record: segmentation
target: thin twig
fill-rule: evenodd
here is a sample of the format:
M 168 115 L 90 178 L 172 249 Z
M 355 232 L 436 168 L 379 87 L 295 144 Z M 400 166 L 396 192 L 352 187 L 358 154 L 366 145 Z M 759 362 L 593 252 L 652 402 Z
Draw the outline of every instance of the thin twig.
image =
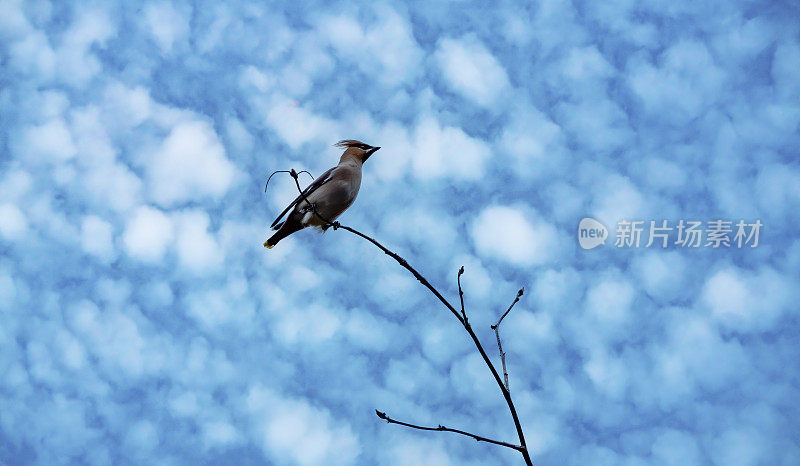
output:
M 464 266 L 462 265 L 458 272 L 457 278 L 459 295 L 461 307 L 461 313 L 463 318 L 463 322 L 467 322 L 467 317 L 465 313 L 463 294 L 464 295 L 461 285 L 460 278 L 464 271 Z
M 518 292 L 514 300 L 510 306 L 500 318 L 496 324 L 491 327 L 493 328 L 499 326 L 502 321 L 509 313 L 516 303 L 519 302 L 520 298 L 524 293 L 524 288 L 523 288 L 518 291 Z
M 526 444 L 523 432 L 515 406 L 508 390 L 503 383 L 496 369 L 492 363 L 468 321 L 463 321 L 458 313 L 448 301 L 423 277 L 414 269 L 401 257 L 395 253 L 389 250 L 372 238 L 348 227 L 339 224 L 338 228 L 342 228 L 355 234 L 371 242 L 409 271 L 439 299 L 451 312 L 460 321 L 471 338 L 501 391 L 508 407 L 514 423 L 520 443 L 520 452 L 527 465 L 531 466 L 532 462 Z M 335 223 L 333 229 L 337 228 Z
M 343 229 L 352 233 L 370 242 L 405 268 L 424 286 L 429 289 L 456 318 L 463 326 L 471 338 L 501 391 L 513 420 L 521 444 L 515 450 L 519 451 L 528 466 L 533 466 L 526 444 L 521 424 L 509 391 L 503 383 L 500 376 L 487 354 L 468 321 L 462 317 L 450 303 L 441 294 L 435 287 L 403 258 L 384 246 L 376 240 L 350 227 L 341 224 L 337 221 L 332 222 L 319 214 L 315 205 L 309 202 L 299 185 L 298 174 L 293 168 L 290 173 L 294 179 L 301 196 L 310 206 L 315 214 L 328 226 L 332 226 L 334 230 Z
M 479 442 L 483 441 L 484 442 L 495 444 L 510 448 L 519 451 L 523 451 L 521 446 L 509 443 L 484 437 L 457 429 L 450 428 L 440 425 L 433 427 L 421 426 L 400 421 L 390 418 L 386 413 L 376 410 L 375 411 L 377 416 L 391 424 L 396 424 L 420 430 L 433 431 L 452 432 L 467 436 L 472 438 Z
M 265 189 L 264 192 L 266 193 L 268 185 L 272 177 L 273 176 L 278 173 L 290 173 L 295 170 L 277 170 L 273 172 L 270 175 L 265 185 Z M 306 170 L 303 170 L 295 173 L 301 174 L 299 173 L 307 173 L 312 179 L 313 181 L 314 177 L 311 173 Z
M 500 318 L 496 324 L 491 326 L 495 333 L 501 360 L 506 390 L 510 391 L 509 381 L 506 363 L 506 355 L 503 350 L 499 333 L 499 327 L 504 318 L 506 317 L 514 306 L 520 299 L 524 292 L 524 287 L 518 291 L 518 292 L 513 302 L 504 314 Z

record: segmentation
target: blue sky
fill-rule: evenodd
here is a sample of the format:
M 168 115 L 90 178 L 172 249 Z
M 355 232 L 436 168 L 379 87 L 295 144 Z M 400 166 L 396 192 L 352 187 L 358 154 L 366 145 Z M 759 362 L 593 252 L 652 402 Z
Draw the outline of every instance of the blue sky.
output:
M 498 361 L 490 327 L 522 285 L 528 291 L 502 327 L 512 390 L 536 465 L 743 465 L 800 463 L 799 279 L 800 9 L 792 2 L 659 1 L 442 3 L 62 2 L 1 0 L 0 22 L 0 464 L 95 464 L 456 465 L 521 464 L 515 452 L 452 435 L 412 431 L 378 422 L 375 407 L 405 421 L 452 426 L 513 442 L 515 432 L 496 386 L 456 321 L 402 269 L 369 244 L 345 232 L 300 232 L 266 251 L 267 226 L 295 193 L 290 178 L 277 178 L 263 195 L 266 173 L 291 167 L 319 174 L 337 161 L 339 139 L 355 138 L 384 148 L 366 163 L 360 197 L 340 221 L 379 239 L 408 259 L 453 301 L 457 267 L 465 265 L 466 309 L 491 355 Z M 614 226 L 621 220 L 763 222 L 757 248 L 613 247 Z M 610 242 L 589 251 L 578 247 L 576 227 L 583 217 L 597 218 L 610 229 Z

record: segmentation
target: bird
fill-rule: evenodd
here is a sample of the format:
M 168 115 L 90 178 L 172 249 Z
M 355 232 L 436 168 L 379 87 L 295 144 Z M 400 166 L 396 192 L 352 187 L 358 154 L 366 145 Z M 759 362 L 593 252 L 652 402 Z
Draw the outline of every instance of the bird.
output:
M 334 146 L 345 149 L 337 165 L 329 169 L 316 179 L 286 207 L 270 226 L 272 230 L 278 230 L 263 245 L 270 250 L 284 238 L 311 225 L 321 231 L 325 231 L 335 219 L 345 211 L 355 200 L 360 188 L 363 162 L 382 147 L 369 145 L 357 140 L 348 139 L 337 142 Z M 288 212 L 289 214 L 285 221 L 280 221 Z

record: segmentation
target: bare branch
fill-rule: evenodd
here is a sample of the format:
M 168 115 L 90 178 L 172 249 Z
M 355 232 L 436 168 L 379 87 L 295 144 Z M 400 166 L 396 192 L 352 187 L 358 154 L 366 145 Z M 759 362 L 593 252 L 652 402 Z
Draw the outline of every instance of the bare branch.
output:
M 452 432 L 467 436 L 472 438 L 481 443 L 481 441 L 498 445 L 513 449 L 521 452 L 523 450 L 521 446 L 484 437 L 457 429 L 450 428 L 440 425 L 433 427 L 421 426 L 400 421 L 390 418 L 386 413 L 376 410 L 375 411 L 377 416 L 391 424 L 396 424 L 416 429 L 430 431 Z
M 502 321 L 509 313 L 517 302 L 519 302 L 520 298 L 524 293 L 524 288 L 523 288 L 518 291 L 518 292 L 514 300 L 510 306 L 500 318 L 496 324 L 490 327 L 494 328 L 499 326 Z
M 494 329 L 496 336 L 499 352 L 501 360 L 503 372 L 504 382 L 506 390 L 510 391 L 509 379 L 507 370 L 505 354 L 503 351 L 498 329 L 496 326 Z
M 264 192 L 266 193 L 268 185 L 272 177 L 273 176 L 278 173 L 288 173 L 292 174 L 293 168 L 290 172 L 290 170 L 277 170 L 273 172 L 269 176 L 265 185 L 265 189 Z M 303 171 L 298 172 L 298 174 L 303 173 L 307 173 L 312 179 L 313 181 L 314 177 L 311 173 L 306 170 L 301 170 Z
M 510 392 L 509 379 L 506 363 L 506 355 L 503 350 L 499 333 L 499 327 L 504 318 L 508 315 L 513 307 L 520 299 L 524 292 L 524 287 L 518 291 L 518 292 L 514 300 L 508 309 L 500 318 L 496 324 L 491 326 L 495 333 L 503 370 L 504 382 L 506 390 Z
M 504 398 L 508 407 L 521 444 L 516 448 L 522 455 L 526 465 L 533 466 L 526 444 L 521 424 L 508 388 L 503 382 L 467 319 L 459 313 L 435 287 L 403 258 L 387 248 L 373 238 L 345 225 L 341 225 L 338 221 L 332 222 L 319 214 L 315 205 L 309 202 L 299 185 L 298 174 L 293 168 L 290 173 L 294 180 L 302 198 L 309 204 L 315 215 L 323 221 L 327 226 L 331 226 L 334 230 L 343 229 L 352 233 L 370 242 L 405 268 L 443 304 L 456 318 L 466 330 L 490 371 Z M 462 431 L 448 430 L 466 435 L 470 434 Z
M 463 322 L 467 322 L 467 317 L 465 313 L 464 303 L 463 296 L 464 294 L 461 285 L 460 278 L 462 274 L 463 276 L 464 270 L 464 266 L 462 265 L 458 272 L 457 278 L 459 295 L 461 306 L 461 313 L 463 318 Z

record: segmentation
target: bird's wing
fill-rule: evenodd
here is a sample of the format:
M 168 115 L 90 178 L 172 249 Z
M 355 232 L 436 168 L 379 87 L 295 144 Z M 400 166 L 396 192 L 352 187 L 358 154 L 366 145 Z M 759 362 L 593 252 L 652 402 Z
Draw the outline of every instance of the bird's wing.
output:
M 269 228 L 276 229 L 281 219 L 297 204 L 303 199 L 303 196 L 307 197 L 327 182 L 331 180 L 333 172 L 338 167 L 332 167 L 317 178 L 306 188 L 302 191 L 303 195 L 299 195 L 293 202 L 288 205 L 274 221 Z

